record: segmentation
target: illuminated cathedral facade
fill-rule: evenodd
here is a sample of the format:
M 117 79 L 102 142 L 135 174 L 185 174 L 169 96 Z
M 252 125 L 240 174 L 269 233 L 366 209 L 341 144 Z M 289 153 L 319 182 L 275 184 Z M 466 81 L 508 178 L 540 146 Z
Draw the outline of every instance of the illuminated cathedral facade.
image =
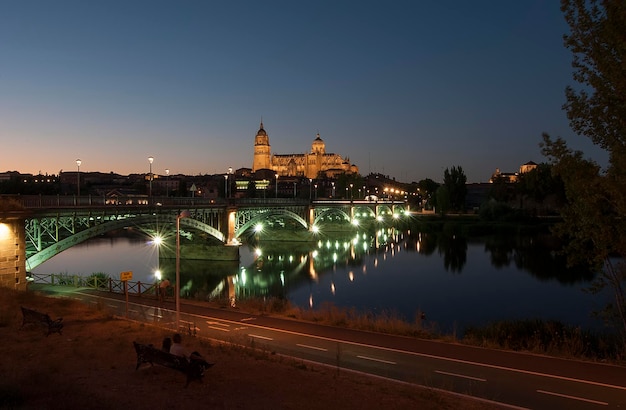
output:
M 254 155 L 252 172 L 267 169 L 271 170 L 280 176 L 301 177 L 305 177 L 311 179 L 315 179 L 321 176 L 324 177 L 333 178 L 340 174 L 354 174 L 358 173 L 358 167 L 349 163 L 349 158 L 344 158 L 337 154 L 327 153 L 324 141 L 320 137 L 319 132 L 312 143 L 310 152 L 302 154 L 271 154 L 271 149 L 269 141 L 269 137 L 263 126 L 263 122 L 261 122 L 260 127 L 255 137 L 254 150 Z

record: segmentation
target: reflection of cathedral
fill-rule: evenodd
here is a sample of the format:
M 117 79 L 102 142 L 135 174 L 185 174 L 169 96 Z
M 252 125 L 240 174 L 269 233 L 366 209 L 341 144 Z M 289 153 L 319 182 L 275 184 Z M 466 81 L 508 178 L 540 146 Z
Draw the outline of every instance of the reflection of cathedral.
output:
M 327 177 L 333 177 L 340 174 L 347 173 L 358 173 L 358 167 L 350 164 L 348 158 L 342 158 L 339 154 L 326 153 L 324 141 L 320 137 L 319 132 L 312 144 L 310 153 L 300 154 L 277 154 L 271 155 L 270 150 L 269 137 L 263 127 L 262 121 L 260 127 L 255 138 L 253 167 L 252 168 L 252 173 L 264 169 L 269 169 L 281 176 L 299 176 L 313 179 L 318 177 L 320 173 Z

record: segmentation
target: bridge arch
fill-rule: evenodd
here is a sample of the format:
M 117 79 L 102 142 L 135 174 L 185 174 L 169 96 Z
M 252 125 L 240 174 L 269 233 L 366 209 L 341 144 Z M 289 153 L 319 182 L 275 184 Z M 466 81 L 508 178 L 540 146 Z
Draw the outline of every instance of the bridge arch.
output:
M 336 218 L 344 221 L 351 222 L 351 217 L 343 210 L 339 208 L 325 208 L 318 213 L 315 218 L 313 225 L 317 225 L 321 223 L 326 219 L 331 219 Z
M 109 220 L 79 231 L 40 250 L 26 259 L 26 266 L 27 270 L 33 269 L 61 252 L 87 240 L 110 231 L 127 227 L 130 225 L 136 226 L 147 225 L 147 224 L 154 225 L 155 221 L 154 215 L 138 215 L 135 216 Z M 180 225 L 196 229 L 209 234 L 223 243 L 225 242 L 225 238 L 224 234 L 209 225 L 197 220 L 190 218 L 180 218 Z M 176 223 L 176 215 L 159 215 L 159 222 L 164 224 L 171 223 Z
M 237 228 L 235 232 L 235 237 L 239 238 L 242 235 L 249 229 L 254 226 L 258 223 L 263 221 L 271 217 L 276 216 L 285 216 L 289 218 L 294 220 L 303 227 L 308 230 L 308 225 L 306 221 L 299 215 L 291 211 L 282 209 L 284 210 L 275 210 L 259 213 L 256 214 L 244 223 Z

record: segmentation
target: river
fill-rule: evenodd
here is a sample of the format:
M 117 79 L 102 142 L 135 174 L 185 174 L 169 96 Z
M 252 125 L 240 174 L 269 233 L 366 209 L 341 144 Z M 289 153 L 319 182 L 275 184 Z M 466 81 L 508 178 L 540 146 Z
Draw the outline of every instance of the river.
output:
M 388 312 L 412 321 L 423 313 L 427 321 L 445 332 L 460 331 L 467 326 L 486 324 L 491 321 L 514 319 L 533 319 L 554 320 L 596 330 L 601 324 L 589 314 L 601 304 L 599 298 L 582 290 L 590 286 L 593 276 L 587 272 L 568 269 L 543 238 L 495 236 L 471 239 L 429 234 L 384 230 L 373 235 L 361 233 L 342 239 L 321 239 L 314 244 L 262 241 L 240 247 L 240 262 L 181 261 L 181 282 L 184 296 L 204 299 L 232 297 L 237 298 L 280 296 L 303 308 L 318 308 L 328 304 L 375 313 Z M 122 271 L 133 271 L 133 281 L 155 282 L 154 273 L 157 268 L 174 281 L 175 261 L 159 259 L 156 248 L 150 239 L 123 235 L 94 238 L 65 251 L 32 270 L 35 274 L 49 273 L 88 276 L 96 272 L 103 272 L 117 279 Z

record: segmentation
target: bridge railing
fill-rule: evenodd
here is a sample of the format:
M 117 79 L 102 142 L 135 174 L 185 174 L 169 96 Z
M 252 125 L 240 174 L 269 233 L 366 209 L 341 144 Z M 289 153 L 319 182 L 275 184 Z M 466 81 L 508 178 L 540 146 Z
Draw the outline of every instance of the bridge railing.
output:
M 113 293 L 124 294 L 124 282 L 113 278 L 100 278 L 96 276 L 86 277 L 78 275 L 56 274 L 45 274 L 31 273 L 28 279 L 30 283 L 64 286 L 80 287 Z M 157 285 L 153 283 L 147 283 L 128 281 L 128 293 L 137 296 L 146 296 L 157 297 Z

